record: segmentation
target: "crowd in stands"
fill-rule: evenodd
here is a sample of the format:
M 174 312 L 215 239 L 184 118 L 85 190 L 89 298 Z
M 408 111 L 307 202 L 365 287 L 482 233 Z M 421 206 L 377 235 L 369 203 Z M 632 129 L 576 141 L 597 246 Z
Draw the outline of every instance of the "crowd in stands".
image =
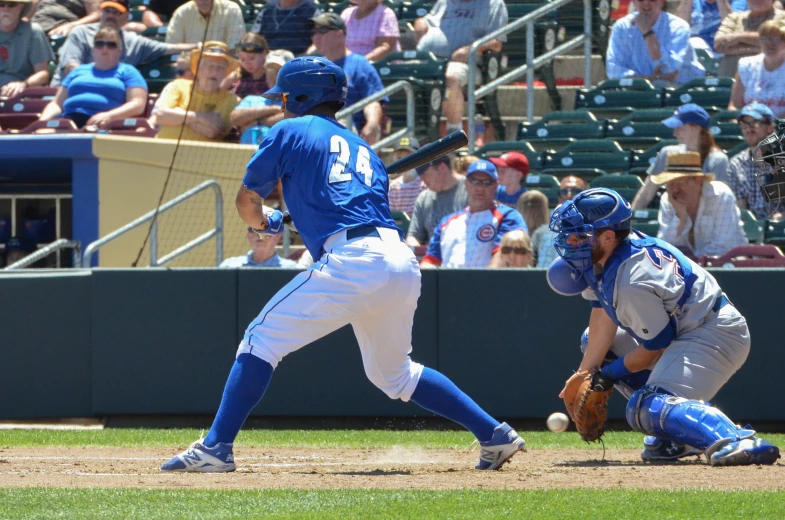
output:
M 38 120 L 69 119 L 78 127 L 98 131 L 120 119 L 148 117 L 159 138 L 234 142 L 257 145 L 282 116 L 280 104 L 262 97 L 286 62 L 304 54 L 319 54 L 339 64 L 349 79 L 348 106 L 383 90 L 382 79 L 373 64 L 402 49 L 397 13 L 381 0 L 351 0 L 351 5 L 337 13 L 312 0 L 271 0 L 250 18 L 234 0 L 152 0 L 137 8 L 135 18 L 128 0 L 0 0 L 0 98 L 14 98 L 33 86 L 57 87 Z M 775 129 L 776 118 L 785 116 L 785 13 L 779 0 L 681 0 L 673 13 L 667 12 L 664 0 L 632 0 L 631 13 L 617 19 L 611 30 L 605 63 L 608 79 L 644 78 L 659 88 L 672 88 L 708 75 L 699 57 L 704 52 L 719 63 L 718 76 L 734 78 L 729 104 L 726 109 L 738 111 L 738 124 L 747 148 L 729 156 L 715 142 L 708 108 L 687 102 L 661 123 L 671 131 L 678 144 L 662 148 L 645 173 L 645 182 L 631 202 L 635 210 L 658 209 L 657 236 L 682 248 L 693 257 L 722 254 L 747 241 L 739 210 L 749 210 L 756 219 L 780 220 L 782 213 L 768 206 L 755 180 L 768 166 L 754 160 L 752 149 Z M 512 150 L 497 155 L 444 157 L 405 173 L 390 183 L 390 208 L 409 220 L 406 241 L 411 247 L 427 250 L 422 266 L 475 267 L 547 267 L 555 257 L 548 221 L 553 206 L 594 185 L 579 172 L 561 172 L 556 198 L 528 186 L 527 178 L 537 175 L 525 154 Z M 436 0 L 429 12 L 412 21 L 412 47 L 446 60 L 442 109 L 446 133 L 463 127 L 470 44 L 510 22 L 504 0 Z M 372 145 L 382 137 L 388 97 L 368 104 L 344 123 Z M 177 73 L 154 100 L 140 68 L 165 56 L 171 56 Z M 226 266 L 273 265 L 275 242 L 257 243 L 249 233 L 250 253 L 225 261 Z M 418 150 L 421 135 L 406 135 L 393 146 L 393 160 Z M 478 65 L 486 52 L 502 52 L 507 40 L 504 35 L 479 47 Z

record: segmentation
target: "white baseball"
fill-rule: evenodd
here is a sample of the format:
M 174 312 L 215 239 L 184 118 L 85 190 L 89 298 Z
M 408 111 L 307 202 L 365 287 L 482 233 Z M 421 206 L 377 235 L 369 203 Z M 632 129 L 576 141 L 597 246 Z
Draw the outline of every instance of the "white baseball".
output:
M 546 424 L 549 430 L 556 433 L 560 432 L 564 432 L 568 427 L 569 423 L 569 418 L 563 413 L 557 412 L 550 415 L 547 420 Z

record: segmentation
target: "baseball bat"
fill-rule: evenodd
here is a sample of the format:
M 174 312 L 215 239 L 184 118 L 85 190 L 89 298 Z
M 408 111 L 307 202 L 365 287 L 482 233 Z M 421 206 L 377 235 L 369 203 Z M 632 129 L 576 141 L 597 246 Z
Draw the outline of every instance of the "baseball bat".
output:
M 392 163 L 386 167 L 388 175 L 394 175 L 400 173 L 419 167 L 463 147 L 468 144 L 468 138 L 465 132 L 458 130 L 422 147 L 407 156 Z M 291 218 L 287 213 L 284 218 L 284 223 L 287 224 L 291 223 Z

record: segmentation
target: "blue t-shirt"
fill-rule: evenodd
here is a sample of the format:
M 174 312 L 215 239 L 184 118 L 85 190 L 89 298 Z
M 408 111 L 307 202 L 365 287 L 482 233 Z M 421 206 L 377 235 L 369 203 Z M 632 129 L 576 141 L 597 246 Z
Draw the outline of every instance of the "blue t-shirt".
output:
M 314 259 L 321 258 L 323 244 L 328 237 L 342 230 L 363 225 L 397 229 L 391 214 L 387 195 L 389 184 L 386 168 L 381 160 L 364 140 L 330 117 L 307 115 L 278 122 L 272 128 L 248 164 L 242 185 L 266 198 L 276 185 L 278 179 L 282 180 L 284 201 L 302 239 Z
M 352 105 L 361 100 L 382 90 L 384 86 L 378 73 L 371 63 L 362 55 L 352 53 L 347 56 L 334 62 L 337 65 L 343 69 L 346 75 L 348 83 L 348 90 L 346 104 L 347 107 Z M 365 117 L 362 111 L 353 115 L 353 121 L 355 126 L 359 131 L 365 124 Z M 381 102 L 386 103 L 390 100 L 385 97 Z
M 97 69 L 93 63 L 78 66 L 64 79 L 61 85 L 67 89 L 68 96 L 63 105 L 63 115 L 78 113 L 91 116 L 103 112 L 117 108 L 126 102 L 126 92 L 128 88 L 138 87 L 148 91 L 146 82 L 139 71 L 131 65 L 120 63 L 117 67 L 106 70 Z
M 498 185 L 495 199 L 499 202 L 503 204 L 511 207 L 516 208 L 518 200 L 522 194 L 527 191 L 525 187 L 521 187 L 520 190 L 513 194 L 508 194 L 504 185 Z
M 254 124 L 244 130 L 240 140 L 240 144 L 259 145 L 265 136 L 268 134 L 270 127 L 258 124 Z M 248 95 L 242 99 L 235 109 L 254 108 L 268 106 L 282 106 L 281 102 L 268 99 L 258 95 Z
M 721 24 L 721 19 L 717 2 L 709 3 L 705 0 L 693 0 L 693 8 L 691 16 L 691 36 L 699 37 L 706 41 L 711 48 L 714 49 L 714 41 L 716 33 Z M 739 12 L 749 10 L 746 0 L 731 0 L 730 4 L 732 12 Z

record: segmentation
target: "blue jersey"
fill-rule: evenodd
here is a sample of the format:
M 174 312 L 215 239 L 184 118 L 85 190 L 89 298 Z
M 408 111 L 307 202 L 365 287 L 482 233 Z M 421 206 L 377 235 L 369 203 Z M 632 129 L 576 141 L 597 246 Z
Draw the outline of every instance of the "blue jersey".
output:
M 331 117 L 309 115 L 281 121 L 273 126 L 248 164 L 243 184 L 264 198 L 275 188 L 278 178 L 282 180 L 284 201 L 303 241 L 315 260 L 321 257 L 323 244 L 328 237 L 342 230 L 363 225 L 397 229 L 390 210 L 387 196 L 389 183 L 385 165 L 365 141 Z

